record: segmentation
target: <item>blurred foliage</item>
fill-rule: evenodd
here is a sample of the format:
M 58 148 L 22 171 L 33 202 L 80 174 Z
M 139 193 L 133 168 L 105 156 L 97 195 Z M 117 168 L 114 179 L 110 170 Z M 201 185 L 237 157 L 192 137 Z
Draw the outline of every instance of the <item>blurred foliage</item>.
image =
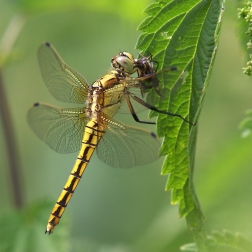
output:
M 58 230 L 57 234 L 48 241 L 44 235 L 41 235 L 41 229 L 44 228 L 46 220 L 45 216 L 47 216 L 51 209 L 52 202 L 43 201 L 35 202 L 28 207 L 23 209 L 22 211 L 18 211 L 12 210 L 7 213 L 2 214 L 0 217 L 0 251 L 6 252 L 21 251 L 19 252 L 38 251 L 48 251 L 52 252 L 57 251 L 68 252 L 70 247 L 69 244 L 68 231 L 66 221 L 62 221 L 61 226 Z
M 252 131 L 252 109 L 250 109 L 246 111 L 246 113 L 247 117 L 243 120 L 242 121 L 239 126 L 242 131 L 243 131 L 242 135 L 244 136 L 242 137 L 246 137 L 250 135 L 251 135 Z
M 16 9 L 23 12 L 27 15 L 31 15 L 38 14 L 42 12 L 53 11 L 51 12 L 73 9 L 77 9 L 85 11 L 85 12 L 106 13 L 107 15 L 114 14 L 118 15 L 119 17 L 127 20 L 127 22 L 139 22 L 141 19 L 139 13 L 145 8 L 148 1 L 144 0 L 138 0 L 137 4 L 135 4 L 134 0 L 122 1 L 119 4 L 113 0 L 101 0 L 89 1 L 77 0 L 73 1 L 65 0 L 56 0 L 52 1 L 48 0 L 39 1 L 27 0 L 10 0 L 9 2 L 13 4 Z M 134 6 L 134 8 L 131 7 Z M 120 14 L 123 13 L 123 15 Z
M 242 235 L 242 234 L 238 233 L 234 234 L 226 230 L 222 232 L 216 231 L 212 231 L 212 235 L 208 237 L 207 248 L 207 252 L 247 252 L 252 250 L 252 242 Z M 181 247 L 181 250 L 184 251 L 190 252 L 191 251 L 197 251 L 195 244 L 191 243 L 193 244 L 187 244 Z
M 134 30 L 138 21 L 143 19 L 142 8 L 133 1 L 98 1 L 86 2 L 87 7 L 81 7 L 76 0 L 77 7 L 72 8 L 64 1 L 57 8 L 58 0 L 50 3 L 55 6 L 50 8 L 47 1 L 11 1 L 0 2 L 0 35 L 2 36 L 14 16 L 20 14 L 25 16 L 23 24 L 15 39 L 12 50 L 15 54 L 10 64 L 3 69 L 6 90 L 14 125 L 17 146 L 20 152 L 22 171 L 24 178 L 22 190 L 26 197 L 26 205 L 46 195 L 55 200 L 65 181 L 77 154 L 63 156 L 53 153 L 33 136 L 25 120 L 28 108 L 34 101 L 41 100 L 55 104 L 55 100 L 49 95 L 40 76 L 36 58 L 36 50 L 43 41 L 50 41 L 57 47 L 68 64 L 83 74 L 90 82 L 98 78 L 108 70 L 111 57 L 121 50 L 133 51 L 136 56 L 137 51 L 133 50 L 138 33 Z M 204 100 L 204 107 L 198 122 L 198 134 L 195 165 L 196 189 L 207 220 L 207 230 L 227 228 L 234 231 L 238 230 L 251 239 L 252 204 L 250 200 L 251 188 L 251 138 L 241 139 L 237 127 L 244 110 L 251 105 L 251 85 L 246 77 L 241 75 L 243 60 L 234 28 L 237 24 L 235 15 L 236 7 L 234 1 L 227 1 L 222 31 L 220 37 L 220 43 L 207 95 Z M 176 207 L 171 207 L 167 198 L 169 194 L 162 192 L 166 178 L 159 176 L 160 161 L 146 167 L 131 169 L 127 171 L 111 169 L 99 161 L 94 157 L 67 211 L 72 224 L 67 229 L 70 235 L 70 248 L 64 247 L 70 251 L 178 251 L 181 245 L 192 241 L 191 235 L 187 232 L 184 221 L 177 218 Z M 44 236 L 45 223 L 51 209 L 41 206 L 32 211 L 16 213 L 13 209 L 9 177 L 7 170 L 8 164 L 2 130 L 0 125 L 1 135 L 0 183 L 2 192 L 1 209 L 1 234 L 5 233 L 3 245 L 7 248 L 15 248 L 36 251 L 35 244 L 41 244 L 37 251 L 65 251 L 59 246 L 67 244 L 68 240 L 65 235 L 64 218 L 54 234 L 50 236 Z M 38 240 L 30 243 L 31 247 L 26 247 L 24 236 L 34 240 L 35 234 Z M 132 125 L 131 117 L 124 116 L 120 119 Z M 27 218 L 34 220 L 27 225 Z M 30 10 L 26 6 L 33 5 Z M 7 216 L 2 214 L 8 210 Z
M 247 24 L 245 25 L 242 26 L 245 27 L 247 26 L 247 30 L 245 32 L 248 38 L 247 39 L 251 37 L 252 35 L 252 3 L 251 1 L 247 1 L 249 2 L 244 3 L 243 7 L 238 9 L 238 17 L 244 19 Z M 243 72 L 248 75 L 251 76 L 252 72 L 252 54 L 249 54 L 249 57 L 251 59 L 247 62 L 246 67 L 243 68 Z M 250 39 L 248 43 L 247 41 L 247 48 L 251 53 L 252 46 L 252 42 Z
M 216 231 L 212 231 L 212 236 L 208 239 L 211 239 L 211 242 L 209 242 L 209 252 L 237 252 L 241 251 L 245 252 L 250 251 L 252 250 L 252 242 L 250 241 L 240 233 L 233 234 L 233 233 L 226 230 L 222 232 Z
M 246 1 L 239 1 L 238 16 L 238 17 L 243 20 L 240 23 L 240 29 L 243 33 L 241 34 L 240 38 L 244 46 L 245 43 L 246 45 L 246 53 L 249 53 L 247 58 L 249 59 L 246 64 L 246 67 L 243 68 L 243 73 L 251 77 L 252 73 L 252 42 L 250 38 L 252 37 L 252 2 L 250 1 L 244 2 Z M 250 134 L 251 136 L 252 124 L 252 109 L 247 109 L 246 112 L 247 117 L 240 122 L 239 127 L 242 131 L 242 136 L 247 138 Z

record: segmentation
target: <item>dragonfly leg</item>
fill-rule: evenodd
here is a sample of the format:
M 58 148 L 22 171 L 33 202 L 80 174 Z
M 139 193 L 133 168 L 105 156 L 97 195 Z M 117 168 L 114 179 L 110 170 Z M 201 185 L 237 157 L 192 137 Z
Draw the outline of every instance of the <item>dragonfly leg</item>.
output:
M 128 95 L 125 95 L 125 98 L 131 114 L 136 122 L 146 124 L 156 124 L 155 122 L 147 121 L 141 121 L 136 114 L 133 107 L 129 97 Z
M 152 105 L 147 103 L 132 93 L 129 92 L 130 97 L 139 103 L 151 110 L 155 111 L 159 113 L 166 114 L 171 116 L 175 116 L 180 118 L 191 125 L 195 126 L 196 124 L 189 121 L 183 117 L 179 114 L 170 112 L 168 111 L 160 110 L 155 107 Z

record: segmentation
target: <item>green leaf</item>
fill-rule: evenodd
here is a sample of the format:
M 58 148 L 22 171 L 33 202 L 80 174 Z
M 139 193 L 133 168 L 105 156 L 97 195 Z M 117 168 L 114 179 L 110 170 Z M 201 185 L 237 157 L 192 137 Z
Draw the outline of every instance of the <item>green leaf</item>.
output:
M 198 116 L 210 74 L 217 45 L 218 31 L 218 27 L 222 10 L 222 0 L 208 1 L 193 0 L 191 1 L 182 0 L 178 1 L 164 1 L 156 2 L 147 8 L 147 12 L 150 16 L 145 19 L 139 27 L 144 33 L 140 36 L 137 46 L 145 54 L 151 53 L 155 61 L 159 63 L 160 69 L 164 69 L 170 66 L 177 66 L 181 71 L 163 72 L 159 78 L 162 86 L 163 96 L 161 97 L 152 93 L 158 101 L 159 108 L 163 110 L 168 110 L 174 113 L 178 113 L 192 121 L 196 121 Z M 160 153 L 167 156 L 162 169 L 162 174 L 170 174 L 166 189 L 173 189 L 172 202 L 182 204 L 180 210 L 181 216 L 187 213 L 194 207 L 190 203 L 187 205 L 184 200 L 184 188 L 189 177 L 190 160 L 194 157 L 187 154 L 194 154 L 194 145 L 188 151 L 188 139 L 191 131 L 191 138 L 196 138 L 196 130 L 183 121 L 175 117 L 168 117 L 162 114 L 158 115 L 157 130 L 159 136 L 164 136 L 164 141 Z
M 46 216 L 49 216 L 53 203 L 51 202 L 41 201 L 43 202 L 37 202 L 33 204 L 25 209 L 21 211 L 11 211 L 0 216 L 0 252 L 12 252 L 16 251 L 21 252 L 34 251 L 32 252 L 41 251 L 47 251 L 54 252 L 58 251 L 65 252 L 69 251 L 68 236 L 66 227 L 65 218 L 61 221 L 60 225 L 57 228 L 57 232 L 49 237 L 44 234 L 47 221 Z
M 136 48 L 142 49 L 141 53 L 147 55 L 151 53 L 153 55 L 153 59 L 159 63 L 159 68 L 164 69 L 171 66 L 175 66 L 180 70 L 176 71 L 162 71 L 159 78 L 162 89 L 162 95 L 160 98 L 154 91 L 149 94 L 156 103 L 160 109 L 180 114 L 192 122 L 196 122 L 199 115 L 207 85 L 208 83 L 217 47 L 221 19 L 223 11 L 223 0 L 207 0 L 203 1 L 199 0 L 167 0 L 155 2 L 147 8 L 148 17 L 140 24 L 139 29 L 144 32 L 140 35 Z M 200 208 L 194 188 L 193 181 L 193 171 L 197 129 L 197 126 L 192 126 L 178 118 L 159 114 L 157 122 L 157 132 L 160 137 L 164 137 L 163 144 L 160 151 L 160 155 L 167 155 L 162 168 L 162 174 L 169 174 L 169 178 L 166 186 L 167 190 L 172 190 L 172 203 L 178 203 L 180 216 L 184 216 L 192 212 L 188 218 L 189 228 L 203 230 L 204 228 L 203 222 L 204 218 Z M 157 114 L 152 114 L 149 116 L 154 116 Z

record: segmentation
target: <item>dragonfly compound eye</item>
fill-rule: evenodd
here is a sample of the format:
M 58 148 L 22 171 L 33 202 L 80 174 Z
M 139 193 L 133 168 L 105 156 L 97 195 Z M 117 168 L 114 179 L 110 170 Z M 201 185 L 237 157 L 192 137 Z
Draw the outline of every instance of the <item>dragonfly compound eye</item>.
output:
M 125 73 L 130 74 L 135 73 L 137 69 L 135 68 L 135 64 L 134 60 L 133 55 L 127 52 L 122 52 L 118 55 L 113 57 L 111 61 L 112 68 L 119 69 Z

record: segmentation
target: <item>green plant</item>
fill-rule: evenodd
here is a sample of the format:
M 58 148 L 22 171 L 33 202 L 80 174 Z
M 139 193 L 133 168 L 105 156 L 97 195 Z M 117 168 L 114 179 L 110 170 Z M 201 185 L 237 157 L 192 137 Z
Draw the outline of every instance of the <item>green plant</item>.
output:
M 179 71 L 164 72 L 159 79 L 163 89 L 163 97 L 158 97 L 154 92 L 150 92 L 148 99 L 153 101 L 161 109 L 176 112 L 190 119 L 190 121 L 198 122 L 203 100 L 212 69 L 219 37 L 221 19 L 224 10 L 223 1 L 219 0 L 194 1 L 155 1 L 145 10 L 148 16 L 139 28 L 144 33 L 140 36 L 137 46 L 146 56 L 151 53 L 161 69 L 175 65 Z M 181 248 L 185 251 L 251 251 L 251 242 L 239 233 L 235 235 L 229 231 L 215 232 L 209 237 L 208 230 L 199 202 L 203 200 L 201 196 L 199 201 L 194 188 L 194 159 L 196 143 L 197 126 L 191 126 L 175 118 L 158 115 L 157 128 L 159 136 L 164 136 L 163 146 L 160 151 L 160 155 L 168 155 L 163 163 L 162 175 L 170 175 L 165 189 L 172 191 L 172 203 L 179 205 L 179 215 L 186 218 L 189 231 L 194 237 L 194 244 L 185 245 Z M 127 228 L 131 233 L 135 230 L 117 222 L 114 234 L 117 243 L 123 239 L 116 234 L 121 232 L 128 242 L 127 246 L 112 245 L 108 246 L 99 244 L 112 242 L 95 242 L 83 240 L 83 233 L 80 240 L 69 237 L 69 226 L 64 225 L 65 216 L 54 234 L 48 238 L 43 233 L 46 221 L 52 205 L 44 201 L 37 203 L 25 208 L 26 203 L 21 200 L 20 207 L 24 210 L 14 211 L 1 216 L 0 245 L 1 251 L 13 251 L 17 248 L 21 251 L 49 251 L 69 251 L 71 246 L 77 251 L 98 251 L 102 247 L 110 251 L 115 250 L 134 251 L 134 248 L 145 251 L 171 251 L 178 248 L 178 246 L 173 246 L 167 241 L 157 241 L 158 245 L 154 246 L 154 240 L 142 238 L 144 242 L 132 242 L 127 236 Z M 204 182 L 195 190 L 197 191 L 208 185 L 209 189 L 205 195 L 209 194 L 208 204 L 201 204 L 209 211 L 215 212 L 222 207 L 214 207 L 212 203 L 222 199 L 221 188 L 224 184 L 223 179 L 229 178 L 228 184 L 232 184 L 245 173 L 246 161 L 250 154 L 249 144 L 239 143 L 230 140 L 227 144 L 229 148 L 218 149 L 219 161 L 211 162 L 204 167 L 212 173 L 204 178 Z M 35 1 L 13 1 L 17 9 L 25 14 L 17 23 L 22 26 L 23 22 L 34 16 L 48 10 L 57 13 L 60 8 L 65 9 L 71 7 L 67 1 L 45 1 L 36 3 Z M 129 16 L 131 21 L 139 15 L 135 8 L 128 8 L 122 5 L 120 11 L 111 0 L 107 6 L 102 0 L 99 8 L 89 7 L 89 10 L 96 10 L 99 15 L 105 10 L 111 14 L 115 13 L 121 17 Z M 6 64 L 15 58 L 15 47 L 1 51 L 1 74 L 6 68 Z M 116 37 L 108 38 L 113 48 L 117 51 L 115 39 L 118 35 L 118 30 L 115 30 Z M 164 236 L 168 240 L 167 230 L 166 229 L 156 235 L 153 239 Z M 74 28 L 70 23 L 67 32 L 63 29 L 62 34 L 74 32 Z M 35 95 L 30 91 L 32 84 L 28 84 L 25 99 L 28 94 Z M 166 219 L 162 218 L 168 228 L 175 229 Z M 82 10 L 88 7 L 79 8 L 84 1 L 75 1 L 78 8 Z M 99 43 L 103 44 L 106 37 L 99 35 Z M 238 197 L 244 196 L 244 201 L 250 201 L 243 191 Z M 179 246 L 183 244 L 181 236 L 177 234 Z M 73 225 L 72 231 L 79 232 L 77 225 Z M 17 191 L 24 195 L 22 185 Z M 96 61 L 101 59 L 99 54 L 94 56 Z M 29 171 L 42 169 L 35 166 Z M 214 166 L 218 167 L 218 170 L 209 170 Z M 86 229 L 89 225 L 83 225 L 80 229 Z M 233 195 L 234 191 L 227 190 L 229 194 Z M 11 147 L 11 154 L 17 152 Z M 137 188 L 133 188 L 131 192 L 136 193 Z M 66 44 L 67 36 L 62 40 Z M 32 71 L 28 71 L 27 75 L 32 75 Z M 131 188 L 127 180 L 127 189 Z M 218 83 L 221 87 L 222 82 L 218 79 Z M 109 211 L 114 208 L 109 204 Z M 212 116 L 211 121 L 218 120 Z M 150 208 L 149 203 L 145 210 L 146 211 Z M 7 43 L 8 47 L 15 43 Z M 149 116 L 157 116 L 154 112 Z M 113 228 L 113 222 L 108 226 Z M 100 72 L 95 69 L 99 77 Z M 76 217 L 78 223 L 82 221 Z M 149 248 L 151 243 L 154 249 Z M 208 134 L 213 134 L 210 129 Z M 108 202 L 102 202 L 103 206 Z M 96 229 L 102 229 L 101 225 Z M 79 34 L 80 28 L 75 35 Z M 13 90 L 18 89 L 15 85 Z M 136 182 L 137 186 L 142 183 Z M 8 122 L 7 127 L 12 124 Z M 7 141 L 10 139 L 7 134 Z M 14 36 L 15 40 L 19 36 Z M 34 59 L 35 51 L 32 55 Z M 231 174 L 228 178 L 226 174 Z M 210 202 L 209 198 L 214 198 Z M 205 215 L 208 220 L 209 215 Z M 90 217 L 94 219 L 98 216 Z M 134 222 L 125 218 L 129 222 Z M 174 219 L 178 217 L 173 215 Z M 16 176 L 20 179 L 20 175 Z M 224 199 L 222 203 L 226 203 Z M 129 208 L 133 208 L 134 204 Z
M 197 121 L 204 95 L 209 79 L 217 47 L 222 13 L 224 9 L 223 1 L 207 1 L 203 2 L 199 1 L 163 1 L 154 3 L 148 7 L 146 11 L 149 15 L 139 28 L 144 32 L 140 37 L 136 48 L 143 50 L 145 54 L 149 51 L 153 54 L 154 58 L 160 65 L 161 69 L 175 65 L 182 71 L 176 75 L 170 76 L 164 76 L 162 82 L 163 83 L 164 99 L 156 97 L 159 107 L 173 111 L 189 117 L 191 121 Z M 193 232 L 196 245 L 199 251 L 206 251 L 207 243 L 207 236 L 204 226 L 204 217 L 200 207 L 194 187 L 193 177 L 193 173 L 197 126 L 190 127 L 182 122 L 176 123 L 169 118 L 158 115 L 157 127 L 159 136 L 164 137 L 164 141 L 160 153 L 162 155 L 167 155 L 162 170 L 163 175 L 169 174 L 166 190 L 172 190 L 172 204 L 179 203 L 179 213 L 181 217 L 186 216 L 188 229 Z M 176 84 L 184 73 L 185 77 L 183 84 Z

